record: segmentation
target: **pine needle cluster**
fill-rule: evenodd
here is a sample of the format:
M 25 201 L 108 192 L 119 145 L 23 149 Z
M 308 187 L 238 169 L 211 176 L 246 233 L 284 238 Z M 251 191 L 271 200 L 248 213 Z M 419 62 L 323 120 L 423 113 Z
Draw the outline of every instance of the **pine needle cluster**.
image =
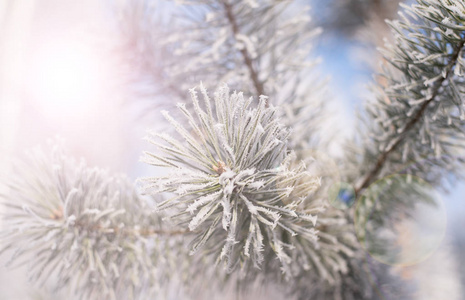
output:
M 39 281 L 43 285 L 56 277 L 56 287 L 69 287 L 78 298 L 107 299 L 135 298 L 143 291 L 146 296 L 156 291 L 167 279 L 170 273 L 170 262 L 166 260 L 172 255 L 164 252 L 170 245 L 157 237 L 171 233 L 168 224 L 162 225 L 160 217 L 152 215 L 148 200 L 140 197 L 132 183 L 124 175 L 111 175 L 105 170 L 87 167 L 83 161 L 76 161 L 63 153 L 62 145 L 56 144 L 45 152 L 38 148 L 28 154 L 27 158 L 17 163 L 12 176 L 7 182 L 8 193 L 0 196 L 5 209 L 5 229 L 0 237 L 3 245 L 2 251 L 13 251 L 9 264 L 14 266 L 27 265 L 31 281 Z M 178 244 L 174 236 L 170 246 Z
M 191 90 L 194 112 L 194 116 L 180 103 L 179 108 L 187 118 L 188 129 L 173 119 L 165 111 L 164 115 L 177 131 L 182 140 L 173 139 L 165 134 L 153 133 L 149 141 L 157 146 L 163 156 L 147 151 L 144 161 L 155 166 L 168 167 L 171 171 L 166 176 L 145 178 L 146 185 L 144 189 L 150 193 L 171 193 L 175 195 L 157 205 L 158 210 L 173 208 L 174 218 L 181 224 L 186 224 L 189 230 L 196 232 L 191 248 L 193 253 L 202 248 L 207 252 L 215 252 L 221 248 L 218 260 L 224 260 L 230 272 L 239 264 L 245 263 L 250 258 L 255 267 L 260 267 L 264 259 L 263 248 L 270 247 L 284 265 L 289 259 L 282 248 L 293 246 L 285 243 L 274 228 L 279 227 L 294 235 L 298 235 L 315 242 L 317 238 L 315 229 L 316 217 L 300 210 L 302 203 L 310 193 L 318 187 L 319 179 L 305 171 L 302 164 L 293 169 L 290 165 L 293 157 L 287 148 L 287 140 L 290 133 L 280 122 L 276 108 L 267 105 L 266 98 L 261 96 L 258 106 L 253 107 L 254 98 L 244 99 L 242 93 L 230 93 L 228 87 L 224 85 L 215 92 L 213 106 L 206 90 L 201 86 L 205 110 L 201 107 L 195 89 Z M 214 242 L 206 246 L 210 240 Z

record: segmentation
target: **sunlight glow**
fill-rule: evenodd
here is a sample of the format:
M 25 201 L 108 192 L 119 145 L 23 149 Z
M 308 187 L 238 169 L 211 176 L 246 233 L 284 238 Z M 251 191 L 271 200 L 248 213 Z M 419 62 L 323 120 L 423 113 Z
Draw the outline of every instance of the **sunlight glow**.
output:
M 45 45 L 40 48 L 34 59 L 33 81 L 35 85 L 34 91 L 35 97 L 39 103 L 39 107 L 47 114 L 71 115 L 84 114 L 98 99 L 104 83 L 104 68 L 102 62 L 94 52 L 80 44 L 60 42 L 58 43 Z

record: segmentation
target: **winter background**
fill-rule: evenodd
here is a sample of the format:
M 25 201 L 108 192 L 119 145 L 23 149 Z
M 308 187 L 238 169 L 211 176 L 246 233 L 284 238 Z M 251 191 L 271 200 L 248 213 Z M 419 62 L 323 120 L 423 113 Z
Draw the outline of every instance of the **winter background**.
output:
M 28 1 L 2 0 L 0 4 L 0 170 L 7 172 L 13 156 L 58 135 L 64 138 L 71 154 L 84 157 L 89 164 L 128 174 L 134 179 L 147 173 L 146 166 L 138 161 L 146 143 L 141 140 L 147 128 L 157 126 L 157 120 L 144 114 L 145 105 L 132 98 L 124 83 L 124 73 L 118 52 L 119 35 L 114 8 L 117 1 L 71 0 L 32 0 Z M 355 126 L 356 112 L 360 108 L 362 100 L 369 92 L 368 87 L 376 58 L 375 47 L 380 44 L 368 43 L 360 29 L 366 21 L 367 13 L 359 10 L 344 0 L 336 1 L 312 0 L 311 11 L 315 24 L 323 27 L 324 32 L 316 41 L 314 56 L 321 58 L 320 73 L 329 78 L 329 88 L 332 97 L 330 107 L 332 114 L 325 124 L 330 135 L 336 133 L 334 140 L 334 152 L 340 151 L 340 141 L 350 137 Z M 442 291 L 446 290 L 456 296 L 446 299 L 465 299 L 465 203 L 465 183 L 459 183 L 442 195 L 447 211 L 447 232 L 441 246 L 430 258 L 402 273 L 422 291 L 419 299 L 444 299 Z M 4 267 L 6 257 L 0 257 L 0 299 L 47 299 L 47 295 L 28 283 L 23 269 L 11 270 Z

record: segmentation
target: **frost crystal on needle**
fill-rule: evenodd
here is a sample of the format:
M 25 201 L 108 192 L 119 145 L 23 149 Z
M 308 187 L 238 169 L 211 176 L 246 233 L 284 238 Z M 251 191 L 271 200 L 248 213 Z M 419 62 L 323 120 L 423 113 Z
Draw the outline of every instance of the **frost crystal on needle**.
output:
M 150 164 L 169 168 L 171 172 L 166 176 L 145 178 L 145 189 L 150 193 L 172 193 L 172 197 L 158 205 L 159 210 L 171 208 L 175 219 L 196 233 L 192 246 L 192 253 L 201 248 L 209 252 L 218 250 L 219 259 L 226 262 L 228 270 L 232 270 L 239 261 L 251 258 L 254 265 L 258 268 L 263 260 L 263 250 L 270 246 L 280 259 L 279 235 L 274 231 L 278 228 L 311 240 L 316 240 L 316 232 L 312 230 L 317 218 L 299 211 L 299 205 L 308 194 L 318 186 L 319 179 L 305 171 L 305 166 L 292 167 L 293 155 L 287 150 L 287 142 L 290 132 L 280 122 L 276 108 L 266 106 L 266 97 L 260 97 L 258 105 L 254 105 L 252 98 L 245 100 L 242 93 L 230 93 L 227 86 L 223 84 L 217 91 L 212 102 L 202 85 L 200 88 L 204 101 L 200 104 L 195 88 L 190 91 L 193 103 L 193 113 L 183 105 L 178 106 L 185 116 L 187 128 L 164 112 L 166 118 L 176 130 L 181 139 L 175 139 L 165 134 L 154 133 L 147 139 L 159 148 L 157 153 L 146 152 L 144 161 Z

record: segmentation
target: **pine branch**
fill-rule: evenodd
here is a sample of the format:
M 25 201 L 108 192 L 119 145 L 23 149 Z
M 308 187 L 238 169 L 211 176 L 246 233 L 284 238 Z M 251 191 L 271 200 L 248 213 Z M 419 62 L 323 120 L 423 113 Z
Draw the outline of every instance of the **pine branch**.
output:
M 429 105 L 436 100 L 441 88 L 446 80 L 448 80 L 452 73 L 454 67 L 457 63 L 461 52 L 465 43 L 465 38 L 463 38 L 456 46 L 447 65 L 445 75 L 436 81 L 433 88 L 431 96 L 423 103 L 418 111 L 406 124 L 402 131 L 398 135 L 395 142 L 393 143 L 381 153 L 376 160 L 376 164 L 363 181 L 355 190 L 356 195 L 360 194 L 361 191 L 366 188 L 376 180 L 379 173 L 382 169 L 388 158 L 392 153 L 398 150 L 398 146 L 402 144 L 407 135 L 408 132 L 415 128 L 415 125 L 421 121 L 425 114 Z
M 395 46 L 387 45 L 388 49 L 383 51 L 390 66 L 385 68 L 384 80 L 387 82 L 377 101 L 367 108 L 371 117 L 370 122 L 376 124 L 368 133 L 375 139 L 366 142 L 363 158 L 365 162 L 361 162 L 363 175 L 356 185 L 356 194 L 359 194 L 384 174 L 402 172 L 421 177 L 430 183 L 439 184 L 441 174 L 452 171 L 456 172 L 458 166 L 462 164 L 463 156 L 460 149 L 464 148 L 463 118 L 464 120 L 462 93 L 463 48 L 465 40 L 459 7 L 464 3 L 445 1 L 418 1 L 417 5 L 405 8 L 410 18 L 400 15 L 404 20 L 391 23 L 396 40 Z M 429 160 L 427 165 L 410 166 L 407 170 L 404 164 L 409 161 Z
M 297 79 L 296 74 L 307 71 L 313 63 L 308 57 L 310 41 L 320 31 L 310 27 L 308 17 L 305 10 L 293 11 L 298 9 L 289 1 L 278 2 L 274 1 L 262 1 L 259 5 L 238 1 L 189 1 L 174 11 L 175 16 L 167 21 L 158 16 L 157 12 L 148 8 L 152 1 L 140 1 L 130 5 L 122 11 L 125 16 L 122 28 L 126 34 L 127 46 L 133 67 L 138 65 L 144 79 L 151 78 L 155 86 L 165 86 L 156 94 L 161 97 L 169 93 L 175 96 L 184 95 L 186 91 L 200 81 L 208 83 L 225 82 L 234 90 L 255 90 L 257 99 L 260 95 L 269 95 L 278 104 L 295 101 L 297 89 L 289 89 L 288 95 L 276 92 Z M 292 12 L 295 19 L 290 23 L 286 15 Z M 184 101 L 186 97 L 182 96 L 176 101 Z M 315 89 L 316 85 L 307 87 Z M 127 29 L 129 22 L 131 30 Z
M 346 211 L 327 207 L 329 178 L 322 185 L 307 154 L 313 130 L 314 103 L 312 87 L 305 89 L 307 46 L 310 37 L 305 16 L 289 23 L 281 8 L 290 8 L 278 1 L 263 1 L 262 6 L 239 2 L 194 1 L 196 12 L 187 13 L 175 36 L 154 39 L 154 34 L 144 31 L 142 52 L 152 78 L 163 79 L 162 86 L 170 90 L 165 96 L 184 94 L 185 87 L 200 79 L 213 84 L 225 80 L 239 90 L 255 91 L 260 96 L 257 104 L 222 85 L 211 100 L 205 88 L 200 86 L 203 102 L 199 101 L 195 89 L 191 90 L 192 106 L 178 105 L 185 122 L 163 113 L 178 135 L 154 133 L 147 139 L 157 147 L 157 152 L 146 152 L 144 162 L 169 169 L 172 173 L 144 179 L 144 189 L 150 193 L 169 195 L 165 200 L 157 199 L 157 208 L 170 214 L 177 225 L 163 225 L 158 214 L 150 213 L 145 202 L 126 179 L 81 165 L 54 151 L 50 157 L 35 156 L 18 169 L 10 185 L 12 193 L 2 197 L 9 208 L 10 230 L 2 235 L 6 249 L 16 249 L 12 262 L 27 263 L 31 253 L 32 277 L 43 280 L 55 273 L 61 285 L 71 284 L 81 298 L 113 298 L 152 294 L 152 286 L 169 282 L 178 262 L 183 261 L 195 270 L 223 261 L 228 274 L 240 266 L 245 283 L 259 278 L 289 281 L 285 284 L 298 296 L 319 299 L 368 298 L 375 295 L 364 276 L 367 271 L 364 252 L 350 227 L 353 208 Z M 402 172 L 423 177 L 431 184 L 445 172 L 457 171 L 465 144 L 465 113 L 462 100 L 465 90 L 463 49 L 465 42 L 465 6 L 463 1 L 437 0 L 418 0 L 419 4 L 408 10 L 415 22 L 408 18 L 393 24 L 397 43 L 385 54 L 392 67 L 386 69 L 383 91 L 374 105 L 367 107 L 372 127 L 368 132 L 373 137 L 363 144 L 362 161 L 355 159 L 357 172 L 342 177 L 360 178 L 354 193 L 361 195 L 382 175 L 399 170 L 407 160 L 427 159 L 434 161 Z M 201 250 L 206 264 L 189 260 L 184 251 L 184 237 L 191 239 L 191 254 Z M 157 62 L 150 52 L 160 46 L 149 43 L 159 43 L 171 55 Z M 192 281 L 192 272 L 181 268 L 180 275 Z M 402 199 L 402 208 L 411 209 L 410 199 Z M 374 199 L 367 192 L 361 207 Z M 306 171 L 298 156 L 303 156 L 310 168 Z M 283 105 L 283 113 L 272 104 Z M 289 125 L 294 126 L 295 136 L 288 129 Z
M 262 254 L 269 248 L 283 264 L 283 271 L 289 269 L 290 260 L 283 247 L 286 243 L 281 240 L 281 230 L 314 242 L 316 237 L 314 229 L 316 217 L 297 209 L 309 193 L 318 187 L 318 180 L 303 170 L 303 165 L 293 168 L 289 165 L 292 159 L 286 148 L 288 132 L 276 117 L 278 112 L 272 107 L 265 108 L 265 99 L 261 97 L 259 106 L 254 109 L 249 108 L 254 98 L 245 101 L 241 93 L 230 95 L 227 86 L 221 86 L 215 94 L 213 107 L 205 89 L 201 85 L 201 90 L 204 100 L 205 112 L 201 107 L 195 90 L 191 90 L 195 117 L 182 105 L 178 105 L 191 128 L 192 133 L 164 112 L 165 116 L 185 142 L 185 146 L 179 141 L 163 134 L 155 134 L 150 140 L 164 155 L 147 152 L 144 161 L 152 165 L 170 168 L 172 172 L 167 176 L 145 178 L 145 189 L 151 193 L 174 193 L 174 197 L 162 202 L 157 206 L 161 210 L 173 207 L 176 218 L 180 224 L 186 224 L 191 231 L 198 230 L 192 244 L 192 254 L 202 249 L 208 253 L 215 252 L 219 245 L 223 245 L 218 256 L 218 261 L 225 261 L 225 267 L 231 273 L 242 260 L 242 265 L 247 265 L 249 260 L 258 269 L 266 257 Z M 157 140 L 166 142 L 166 146 Z
M 364 190 L 383 175 L 397 173 L 419 176 L 428 182 L 437 185 L 444 175 L 459 171 L 462 166 L 465 140 L 464 128 L 463 99 L 464 86 L 463 73 L 464 20 L 465 16 L 463 2 L 441 1 L 419 1 L 418 5 L 407 11 L 414 21 L 404 17 L 403 22 L 396 22 L 392 24 L 396 34 L 396 44 L 384 53 L 393 68 L 386 68 L 382 93 L 378 97 L 378 101 L 366 106 L 371 118 L 367 122 L 369 139 L 362 146 L 362 160 L 355 159 L 353 181 L 357 182 L 357 194 L 363 196 L 358 205 L 343 218 L 336 218 L 338 211 L 330 208 L 319 214 L 320 248 L 308 253 L 307 257 L 318 261 L 310 269 L 296 275 L 290 290 L 302 296 L 320 299 L 339 297 L 338 299 L 373 299 L 373 290 L 369 287 L 360 287 L 360 283 L 366 282 L 366 256 L 358 241 L 364 238 L 363 233 L 347 230 L 347 224 L 353 223 L 353 211 L 360 213 L 365 209 L 370 211 L 363 216 L 372 216 L 374 206 L 381 211 L 379 222 L 383 224 L 400 217 L 399 211 L 408 215 L 419 198 L 428 202 L 431 195 L 423 194 L 416 198 L 411 185 L 401 190 L 404 195 L 384 193 L 381 198 L 373 196 L 376 186 L 371 191 Z M 318 286 L 309 286 L 311 282 L 320 282 Z M 344 264 L 332 264 L 333 259 Z M 380 266 L 385 275 L 389 271 Z M 366 229 L 362 221 L 361 230 Z M 383 273 L 372 275 L 382 277 Z M 321 284 L 320 279 L 327 281 Z M 318 191 L 325 191 L 324 187 Z
M 136 193 L 132 184 L 122 175 L 111 176 L 105 171 L 86 167 L 83 162 L 79 163 L 64 155 L 60 146 L 56 146 L 45 154 L 38 148 L 26 159 L 17 165 L 12 176 L 5 180 L 9 193 L 0 196 L 5 210 L 5 228 L 0 235 L 2 246 L 1 252 L 14 251 L 9 264 L 15 266 L 28 265 L 31 280 L 42 285 L 51 278 L 56 278 L 54 283 L 57 288 L 66 288 L 81 298 L 104 299 L 132 299 L 141 294 L 148 295 L 160 291 L 163 284 L 176 274 L 176 270 L 167 259 L 161 259 L 158 254 L 163 252 L 166 258 L 172 253 L 184 260 L 188 260 L 187 252 L 183 252 L 182 238 L 187 232 L 178 230 L 171 230 L 167 223 L 162 224 L 159 216 L 153 216 L 145 201 Z M 176 244 L 174 249 L 168 249 Z M 170 241 L 165 240 L 169 235 Z
M 197 13 L 189 13 L 189 19 L 184 19 L 184 28 L 169 34 L 169 53 L 175 54 L 172 58 L 160 60 L 167 63 L 168 82 L 175 82 L 181 91 L 193 85 L 192 80 L 201 80 L 208 83 L 226 82 L 237 90 L 257 91 L 256 86 L 242 54 L 238 49 L 246 49 L 258 78 L 263 78 L 262 85 L 273 104 L 282 106 L 282 121 L 294 129 L 288 141 L 289 149 L 297 150 L 298 157 L 311 165 L 312 159 L 304 154 L 310 146 L 310 138 L 315 135 L 317 126 L 325 116 L 322 107 L 326 98 L 321 92 L 319 80 L 312 80 L 309 71 L 312 62 L 308 59 L 311 37 L 318 31 L 309 29 L 305 11 L 286 2 L 265 1 L 255 8 L 246 3 L 234 3 L 235 9 L 230 8 L 229 13 L 233 15 L 237 30 L 233 29 L 224 8 L 213 3 L 190 2 L 186 10 L 193 11 L 198 9 Z M 251 282 L 264 274 L 267 280 L 273 278 L 280 281 L 284 278 L 290 280 L 284 285 L 296 287 L 294 293 L 300 293 L 301 289 L 291 284 L 298 278 L 304 282 L 314 280 L 319 283 L 315 289 L 324 289 L 327 296 L 334 286 L 340 286 L 349 267 L 346 260 L 358 255 L 355 236 L 347 231 L 347 223 L 344 215 L 337 211 L 332 211 L 325 214 L 319 226 L 327 229 L 319 234 L 320 243 L 314 239 L 316 232 L 305 228 L 278 225 L 266 238 L 269 242 L 263 241 L 263 250 L 253 250 L 260 255 L 242 258 L 247 262 L 241 266 L 244 283 Z M 186 145 L 166 140 L 166 136 L 158 136 L 169 143 L 170 147 L 161 144 L 154 138 L 149 139 L 158 146 L 162 145 L 161 151 L 176 155 L 171 161 L 157 153 L 147 154 L 146 158 L 150 163 L 167 167 L 178 168 L 181 162 L 209 152 L 197 146 L 202 140 L 196 129 L 191 128 L 196 134 L 191 138 L 184 138 L 185 142 L 198 149 L 186 156 Z M 237 240 L 225 236 L 226 231 L 217 230 L 193 240 L 192 246 L 203 245 L 204 254 L 217 254 L 225 244 L 231 245 L 231 241 L 239 242 L 229 254 L 226 250 L 226 266 L 229 271 L 236 266 L 235 262 L 246 254 L 239 251 L 248 239 L 248 233 L 238 234 Z M 160 179 L 172 185 L 168 192 L 175 192 L 176 183 L 189 189 L 201 182 L 188 177 L 195 174 L 182 174 L 184 182 L 173 181 L 179 174 L 172 174 Z M 322 215 L 318 205 L 324 205 L 324 200 L 317 201 L 310 195 L 301 208 L 309 213 Z M 229 164 L 223 160 L 218 160 L 219 155 L 205 166 L 211 174 L 221 174 Z M 251 42 L 256 52 L 253 59 L 246 44 L 237 45 L 237 32 L 244 34 Z M 186 225 L 190 223 L 189 214 L 182 214 L 183 205 L 182 201 L 171 208 L 178 212 L 177 220 Z M 220 221 L 213 218 L 204 228 L 220 228 Z M 194 168 L 207 159 L 197 159 L 197 164 L 190 161 L 183 168 Z M 181 66 L 183 73 L 172 72 L 170 64 Z M 149 180 L 148 189 L 154 192 L 160 187 Z M 262 271 L 258 272 L 254 263 L 247 263 L 251 259 L 261 263 Z M 213 153 L 225 151 L 220 144 Z M 326 193 L 322 190 L 318 197 L 327 197 Z M 192 201 L 195 196 L 187 195 L 186 200 Z M 180 125 L 184 125 L 179 117 L 175 119 Z M 172 204 L 176 202 L 184 198 L 174 198 Z M 210 238 L 212 242 L 206 243 L 204 237 Z M 180 107 L 187 112 L 191 107 Z M 241 227 L 247 230 L 251 227 L 246 225 Z M 247 218 L 239 222 L 250 222 Z M 213 201 L 215 197 L 203 200 Z M 156 42 L 161 39 L 150 38 Z M 280 261 L 273 259 L 278 255 Z M 216 210 L 212 215 L 222 211 Z M 214 131 L 208 135 L 213 137 Z M 156 47 L 146 47 L 152 50 Z M 356 267 L 353 272 L 359 272 Z M 200 106 L 208 108 L 206 104 Z
M 249 71 L 250 76 L 255 88 L 257 98 L 262 95 L 265 95 L 264 88 L 263 84 L 258 77 L 258 74 L 253 65 L 252 59 L 247 50 L 247 47 L 243 47 L 240 52 Z M 233 9 L 231 5 L 227 0 L 223 0 L 222 3 L 224 7 L 228 21 L 229 21 L 234 37 L 236 37 L 240 34 L 238 26 L 234 15 L 232 11 Z M 266 102 L 266 106 L 268 106 L 268 102 Z

